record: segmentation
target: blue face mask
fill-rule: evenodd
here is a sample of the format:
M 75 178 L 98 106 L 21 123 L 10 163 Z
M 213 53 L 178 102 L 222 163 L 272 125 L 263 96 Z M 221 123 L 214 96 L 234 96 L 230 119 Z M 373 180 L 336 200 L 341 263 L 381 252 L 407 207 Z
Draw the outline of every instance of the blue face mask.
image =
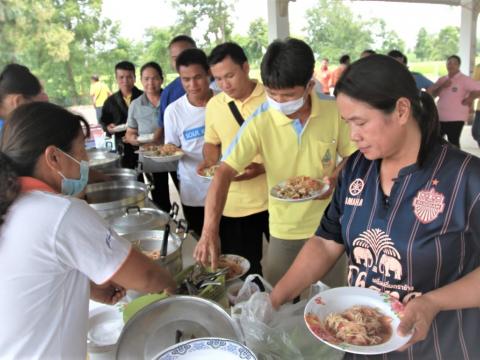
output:
M 80 162 L 68 154 L 59 149 L 63 153 L 68 157 L 80 165 L 80 179 L 72 179 L 65 177 L 59 170 L 58 173 L 63 177 L 62 181 L 61 190 L 64 195 L 74 196 L 80 193 L 86 186 L 88 182 L 89 172 L 89 162 L 82 160 Z

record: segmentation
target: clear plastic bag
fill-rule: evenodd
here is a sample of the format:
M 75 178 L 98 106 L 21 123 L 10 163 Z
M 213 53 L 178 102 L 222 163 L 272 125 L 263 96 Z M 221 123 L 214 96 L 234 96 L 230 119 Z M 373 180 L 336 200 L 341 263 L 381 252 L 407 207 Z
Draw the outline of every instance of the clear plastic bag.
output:
M 259 360 L 293 359 L 298 360 L 322 359 L 335 360 L 342 359 L 343 353 L 324 344 L 315 338 L 309 331 L 304 321 L 304 309 L 308 299 L 303 300 L 295 304 L 285 304 L 278 311 L 274 311 L 267 292 L 254 292 L 247 301 L 239 303 L 232 308 L 232 315 L 238 322 L 243 332 L 246 344 L 257 356 Z M 310 297 L 317 293 L 326 286 L 322 283 L 311 286 Z

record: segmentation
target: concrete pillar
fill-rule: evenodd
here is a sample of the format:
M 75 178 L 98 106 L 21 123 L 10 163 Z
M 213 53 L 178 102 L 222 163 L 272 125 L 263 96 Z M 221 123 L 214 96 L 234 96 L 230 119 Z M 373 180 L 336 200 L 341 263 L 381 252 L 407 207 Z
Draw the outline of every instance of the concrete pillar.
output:
M 277 39 L 283 39 L 289 36 L 289 27 L 288 6 L 289 0 L 268 0 L 268 33 L 269 43 Z
M 461 0 L 461 19 L 460 38 L 459 55 L 462 59 L 461 70 L 464 74 L 471 75 L 475 65 L 476 41 L 476 33 L 478 12 L 477 1 L 471 0 Z

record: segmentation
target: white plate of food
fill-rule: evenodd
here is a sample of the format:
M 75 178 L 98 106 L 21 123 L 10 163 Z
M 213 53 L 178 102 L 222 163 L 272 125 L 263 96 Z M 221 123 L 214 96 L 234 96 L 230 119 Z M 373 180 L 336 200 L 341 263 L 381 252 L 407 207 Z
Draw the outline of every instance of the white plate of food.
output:
M 218 262 L 218 268 L 224 268 L 228 267 L 229 269 L 228 273 L 227 273 L 225 278 L 227 282 L 235 280 L 241 277 L 247 273 L 250 268 L 250 263 L 247 259 L 243 257 L 238 255 L 228 254 L 224 254 L 219 257 Z
M 173 345 L 160 354 L 156 359 L 159 360 L 242 360 L 255 360 L 257 359 L 255 355 L 252 351 L 242 344 L 232 340 L 220 338 L 199 338 L 197 339 L 189 340 Z
M 197 172 L 197 174 L 199 177 L 211 180 L 212 179 L 214 175 L 216 170 L 218 169 L 220 165 L 218 164 L 216 164 L 209 167 L 202 169 L 201 170 Z
M 162 163 L 175 161 L 180 159 L 184 154 L 182 150 L 176 146 L 172 144 L 167 144 L 161 145 L 155 147 L 151 147 L 146 151 L 141 153 L 144 157 L 152 160 L 153 161 Z
M 111 132 L 114 133 L 123 132 L 127 130 L 127 124 L 122 124 L 118 125 L 112 128 Z
M 143 143 L 148 143 L 153 141 L 154 139 L 154 134 L 152 133 L 148 134 L 143 134 L 138 136 L 137 139 L 138 143 L 142 144 Z
M 328 191 L 329 185 L 325 183 L 321 180 L 312 178 L 307 176 L 295 176 L 279 183 L 271 188 L 270 195 L 277 200 L 289 202 L 300 202 L 312 200 Z
M 316 295 L 307 303 L 304 314 L 305 321 L 309 330 L 315 337 L 331 347 L 344 351 L 357 354 L 371 355 L 387 353 L 398 349 L 407 343 L 411 337 L 411 334 L 404 337 L 398 335 L 397 330 L 405 306 L 396 299 L 387 294 L 376 291 L 372 289 L 356 287 L 340 287 L 327 290 Z

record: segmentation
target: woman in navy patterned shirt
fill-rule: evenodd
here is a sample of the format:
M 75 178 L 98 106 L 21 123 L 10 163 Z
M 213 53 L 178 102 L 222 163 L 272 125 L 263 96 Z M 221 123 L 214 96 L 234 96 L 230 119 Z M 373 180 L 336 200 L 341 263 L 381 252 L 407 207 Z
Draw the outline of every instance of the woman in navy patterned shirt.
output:
M 335 92 L 340 113 L 351 128 L 351 136 L 360 150 L 350 157 L 338 181 L 334 196 L 323 217 L 316 233 L 303 248 L 288 272 L 277 285 L 270 296 L 274 308 L 293 298 L 312 283 L 322 278 L 345 251 L 349 259 L 349 285 L 372 288 L 395 296 L 406 304 L 405 313 L 399 328 L 400 335 L 415 331 L 406 351 L 368 357 L 368 359 L 480 359 L 480 349 L 477 338 L 480 333 L 480 196 L 480 160 L 444 142 L 440 137 L 438 115 L 433 99 L 424 92 L 418 92 L 414 80 L 406 68 L 387 56 L 375 55 L 357 61 L 346 70 L 337 84 Z M 347 353 L 346 358 L 366 358 Z

